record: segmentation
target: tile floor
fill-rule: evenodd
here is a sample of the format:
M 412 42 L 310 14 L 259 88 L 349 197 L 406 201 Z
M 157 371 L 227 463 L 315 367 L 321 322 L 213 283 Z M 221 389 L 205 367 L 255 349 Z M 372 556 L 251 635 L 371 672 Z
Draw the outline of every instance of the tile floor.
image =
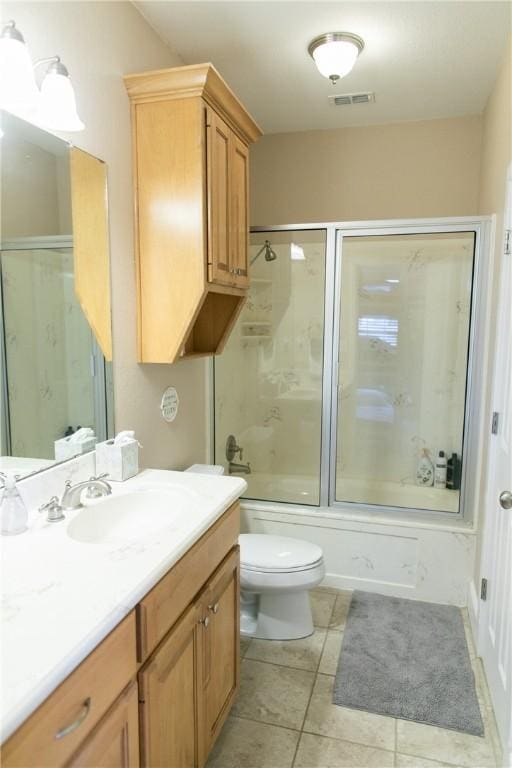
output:
M 352 593 L 321 587 L 311 593 L 315 632 L 312 636 L 303 640 L 285 642 L 256 640 L 242 641 L 241 684 L 239 696 L 208 761 L 207 768 L 448 768 L 502 768 L 500 750 L 494 717 L 481 662 L 476 658 L 469 633 L 467 613 L 464 617 L 470 655 L 474 668 L 477 691 L 485 727 L 485 737 L 481 738 L 435 727 L 332 705 L 332 687 Z

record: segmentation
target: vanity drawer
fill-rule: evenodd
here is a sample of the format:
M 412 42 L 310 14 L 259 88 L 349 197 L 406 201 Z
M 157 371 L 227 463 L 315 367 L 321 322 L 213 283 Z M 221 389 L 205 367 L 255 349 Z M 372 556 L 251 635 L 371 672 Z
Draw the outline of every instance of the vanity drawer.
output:
M 95 726 L 136 673 L 136 641 L 135 614 L 133 610 L 101 643 L 13 735 L 2 747 L 1 757 L 3 768 L 58 768 L 65 764 Z M 66 734 L 65 729 L 75 723 L 79 724 Z
M 138 636 L 138 662 L 144 661 L 189 605 L 211 575 L 232 548 L 237 545 L 240 528 L 240 512 L 239 503 L 234 503 L 186 554 L 182 557 L 137 606 Z

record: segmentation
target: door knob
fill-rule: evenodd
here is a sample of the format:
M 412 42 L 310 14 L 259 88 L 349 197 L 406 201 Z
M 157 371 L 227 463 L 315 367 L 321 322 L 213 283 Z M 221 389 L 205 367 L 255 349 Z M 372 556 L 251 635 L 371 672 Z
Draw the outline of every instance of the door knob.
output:
M 499 500 L 500 504 L 503 509 L 508 510 L 512 509 L 512 491 L 504 491 L 499 495 Z

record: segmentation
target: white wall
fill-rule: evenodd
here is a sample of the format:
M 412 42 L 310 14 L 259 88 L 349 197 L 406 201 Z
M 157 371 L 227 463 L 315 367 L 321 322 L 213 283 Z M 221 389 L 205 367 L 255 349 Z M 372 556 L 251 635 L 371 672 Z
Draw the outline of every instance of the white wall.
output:
M 69 71 L 75 88 L 80 115 L 86 126 L 85 132 L 64 136 L 77 146 L 104 160 L 108 166 L 109 204 L 113 298 L 114 370 L 116 429 L 134 428 L 144 448 L 141 456 L 144 466 L 178 468 L 205 458 L 205 363 L 201 361 L 181 362 L 175 366 L 137 365 L 136 357 L 135 273 L 133 243 L 133 214 L 130 113 L 122 78 L 125 74 L 178 65 L 182 62 L 162 41 L 129 2 L 8 2 L 3 4 L 2 15 L 5 19 L 13 18 L 24 35 L 33 60 L 59 54 Z M 161 419 L 159 408 L 162 391 L 171 383 L 177 387 L 180 397 L 180 412 L 175 422 L 169 425 Z

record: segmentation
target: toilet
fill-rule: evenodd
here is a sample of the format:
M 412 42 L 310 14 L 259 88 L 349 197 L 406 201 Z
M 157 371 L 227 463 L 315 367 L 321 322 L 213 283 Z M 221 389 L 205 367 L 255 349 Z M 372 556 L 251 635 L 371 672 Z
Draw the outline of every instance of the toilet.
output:
M 241 636 L 272 640 L 289 640 L 302 638 L 311 635 L 314 630 L 308 591 L 319 584 L 325 575 L 325 568 L 322 549 L 317 545 L 303 540 L 266 534 L 241 534 L 239 538 L 241 579 Z

